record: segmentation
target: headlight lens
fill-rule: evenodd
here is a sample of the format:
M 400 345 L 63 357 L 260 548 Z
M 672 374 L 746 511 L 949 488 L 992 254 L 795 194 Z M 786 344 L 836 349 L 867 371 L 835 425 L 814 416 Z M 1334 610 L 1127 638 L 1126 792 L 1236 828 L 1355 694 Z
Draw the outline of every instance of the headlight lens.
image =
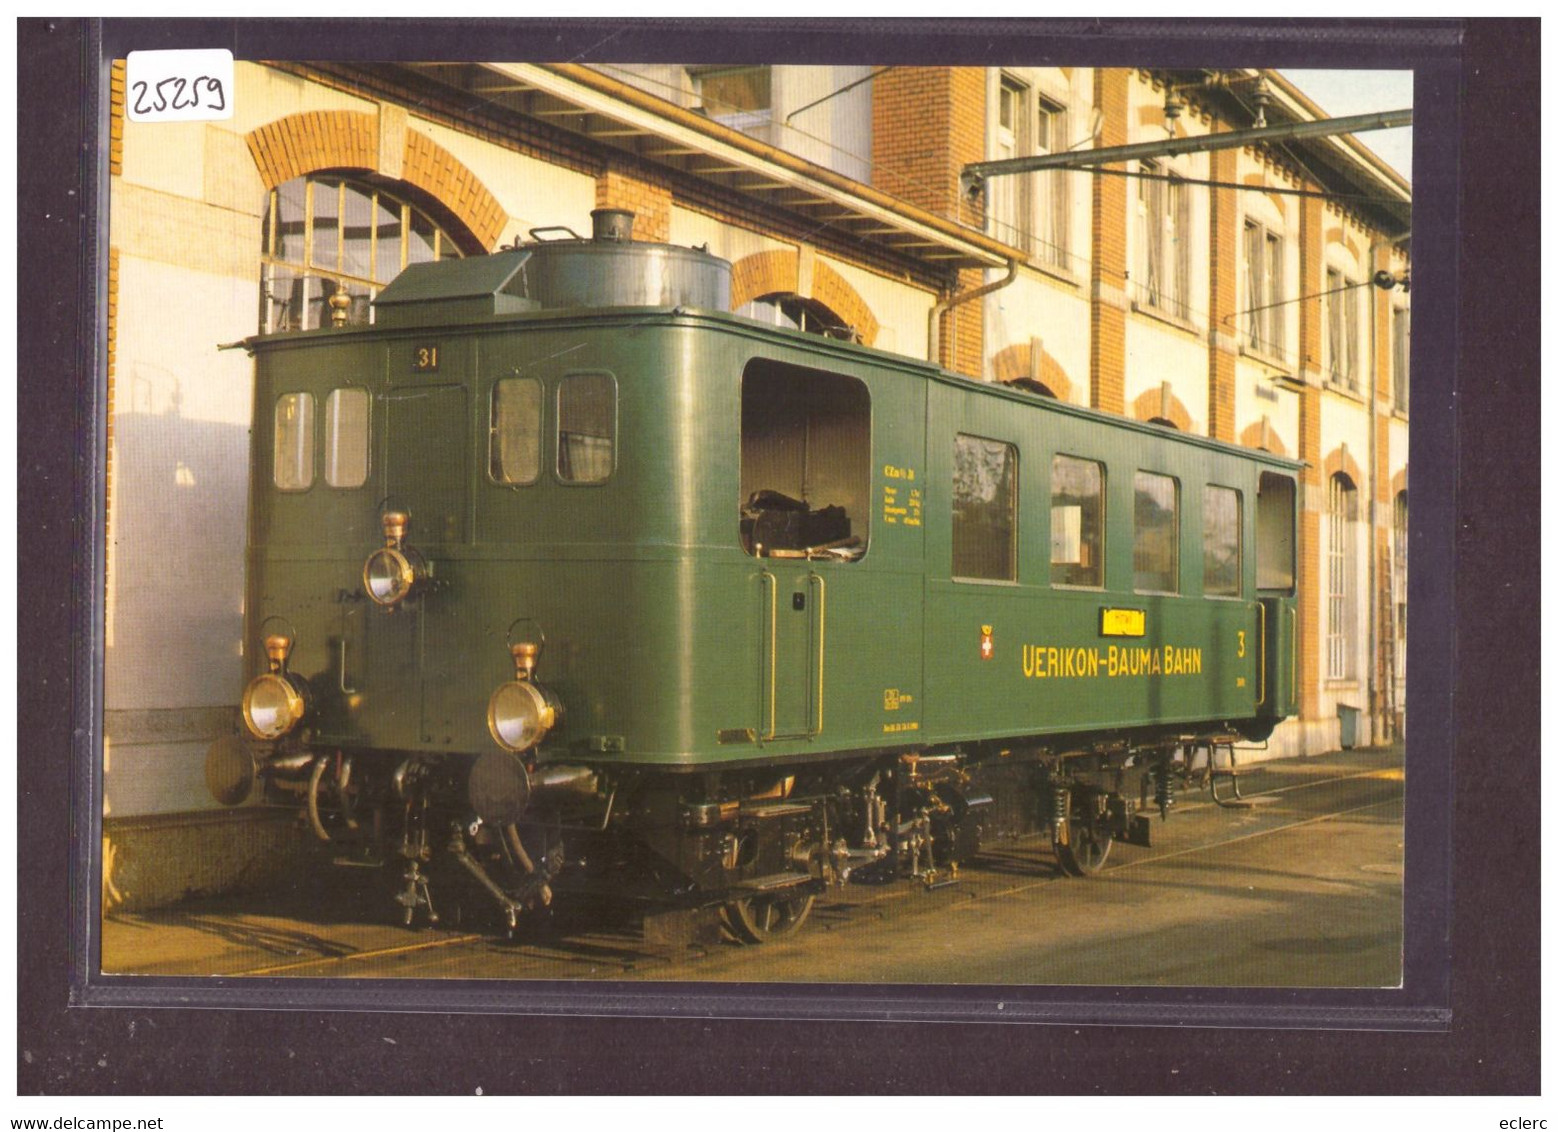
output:
M 418 574 L 416 564 L 403 552 L 392 547 L 383 547 L 373 552 L 366 561 L 363 572 L 364 587 L 371 599 L 381 606 L 391 606 L 405 598 L 416 583 Z
M 517 752 L 527 750 L 540 742 L 556 723 L 556 708 L 541 688 L 529 681 L 513 681 L 502 685 L 494 692 L 489 702 L 488 715 L 489 730 L 496 742 L 506 750 Z
M 300 722 L 306 711 L 306 700 L 291 674 L 268 673 L 255 678 L 245 689 L 242 704 L 242 713 L 246 726 L 255 737 L 264 740 L 274 740 L 287 734 Z

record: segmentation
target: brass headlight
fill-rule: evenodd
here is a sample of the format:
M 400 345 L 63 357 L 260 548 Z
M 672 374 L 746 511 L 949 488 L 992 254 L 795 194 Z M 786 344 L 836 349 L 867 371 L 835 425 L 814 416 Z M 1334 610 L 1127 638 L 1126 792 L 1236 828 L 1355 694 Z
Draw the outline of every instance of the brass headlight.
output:
M 536 746 L 557 723 L 557 705 L 544 689 L 529 680 L 516 680 L 501 685 L 493 694 L 489 702 L 487 717 L 489 730 L 496 742 L 506 750 L 520 752 Z
M 404 599 L 413 589 L 419 578 L 418 564 L 402 550 L 385 546 L 373 552 L 366 561 L 363 572 L 363 583 L 368 596 L 378 605 L 389 607 Z
M 243 692 L 242 713 L 246 727 L 256 738 L 268 741 L 278 739 L 292 731 L 307 713 L 306 687 L 301 678 L 284 671 L 262 674 L 252 680 Z
M 364 588 L 371 600 L 382 607 L 391 608 L 411 594 L 428 576 L 427 567 L 421 555 L 404 541 L 410 517 L 405 511 L 384 511 L 381 520 L 386 544 L 371 553 L 365 562 L 362 575 Z

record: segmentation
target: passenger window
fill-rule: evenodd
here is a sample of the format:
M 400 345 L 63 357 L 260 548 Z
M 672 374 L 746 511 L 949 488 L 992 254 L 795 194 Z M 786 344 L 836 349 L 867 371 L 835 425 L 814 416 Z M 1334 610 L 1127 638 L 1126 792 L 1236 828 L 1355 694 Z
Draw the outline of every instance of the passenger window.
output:
M 1135 476 L 1134 509 L 1134 589 L 1139 592 L 1178 593 L 1178 577 L 1178 560 L 1177 481 L 1170 477 L 1154 473 L 1138 471 Z
M 366 389 L 359 387 L 344 387 L 333 390 L 327 399 L 325 427 L 325 479 L 330 486 L 340 488 L 356 488 L 366 484 L 369 467 L 369 396 Z
M 984 580 L 1015 581 L 1017 577 L 1016 526 L 1018 450 L 1013 444 L 960 434 L 955 437 L 952 512 L 952 573 L 955 578 Z
M 539 380 L 532 378 L 504 378 L 494 384 L 491 396 L 489 450 L 489 475 L 499 484 L 519 485 L 533 484 L 539 478 L 541 467 L 542 386 Z
M 747 555 L 856 561 L 864 556 L 870 539 L 872 475 L 870 394 L 865 384 L 856 378 L 754 358 L 742 374 L 740 432 L 740 540 Z M 892 510 L 884 503 L 883 522 L 906 526 L 919 526 L 918 484 L 906 481 L 895 490 Z
M 1270 473 L 1261 473 L 1257 498 L 1257 587 L 1262 590 L 1294 591 L 1295 582 L 1295 484 L 1291 477 Z
M 1242 496 L 1237 490 L 1216 486 L 1207 486 L 1203 502 L 1203 548 L 1204 560 L 1203 593 L 1209 596 L 1240 596 L 1242 589 Z
M 309 392 L 296 392 L 282 395 L 276 403 L 273 460 L 273 475 L 276 488 L 285 491 L 303 491 L 311 487 L 314 475 L 313 424 L 314 399 Z
M 616 429 L 616 386 L 614 378 L 608 374 L 573 374 L 564 378 L 558 390 L 557 457 L 557 475 L 565 482 L 588 484 L 604 482 L 611 475 L 614 465 L 614 449 Z
M 1104 469 L 1100 463 L 1057 454 L 1051 463 L 1051 584 L 1100 588 L 1103 584 L 1104 492 Z

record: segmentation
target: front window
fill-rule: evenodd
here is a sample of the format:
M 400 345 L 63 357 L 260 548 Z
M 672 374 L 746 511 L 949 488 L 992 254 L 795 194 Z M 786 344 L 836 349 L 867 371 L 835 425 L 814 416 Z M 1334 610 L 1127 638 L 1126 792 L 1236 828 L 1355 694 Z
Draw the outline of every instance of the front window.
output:
M 305 391 L 281 395 L 275 407 L 273 456 L 273 477 L 276 487 L 283 491 L 303 491 L 311 487 L 314 475 L 313 396 Z
M 1204 558 L 1203 591 L 1206 596 L 1238 597 L 1242 590 L 1242 498 L 1237 490 L 1216 486 L 1207 486 L 1203 501 L 1203 552 Z
M 1179 589 L 1178 574 L 1178 483 L 1172 477 L 1140 471 L 1135 474 L 1134 571 L 1134 589 L 1139 592 L 1177 593 Z
M 1138 203 L 1142 235 L 1142 275 L 1139 297 L 1143 304 L 1179 319 L 1188 319 L 1189 263 L 1189 224 L 1188 195 L 1184 181 L 1156 162 L 1142 161 Z
M 615 457 L 616 411 L 616 381 L 610 374 L 573 374 L 565 377 L 558 388 L 557 423 L 557 475 L 564 482 L 590 484 L 604 482 L 612 473 Z
M 493 385 L 490 411 L 489 474 L 495 482 L 508 485 L 532 484 L 539 478 L 541 467 L 542 386 L 539 380 L 532 378 L 504 378 Z
M 1353 679 L 1355 675 L 1355 627 L 1356 577 L 1355 528 L 1357 517 L 1357 490 L 1347 475 L 1335 474 L 1329 482 L 1327 504 L 1327 677 L 1331 679 Z
M 1017 486 L 1018 451 L 1013 444 L 960 434 L 955 437 L 952 512 L 952 573 L 955 578 L 1014 582 L 1017 577 Z
M 1245 283 L 1246 304 L 1245 333 L 1251 347 L 1274 357 L 1280 357 L 1283 349 L 1284 308 L 1283 304 L 1283 247 L 1280 235 L 1252 221 L 1247 221 L 1244 228 Z
M 853 561 L 863 556 L 868 546 L 872 516 L 871 404 L 868 388 L 856 378 L 757 358 L 748 364 L 742 376 L 740 432 L 740 538 L 747 555 Z M 880 521 L 893 526 L 918 527 L 922 524 L 920 482 L 906 478 L 882 486 Z
M 1100 463 L 1056 454 L 1051 467 L 1051 584 L 1101 588 L 1103 584 L 1104 487 L 1104 468 Z
M 292 180 L 267 193 L 262 221 L 260 326 L 263 332 L 320 328 L 332 324 L 328 299 L 339 290 L 351 297 L 347 323 L 358 325 L 369 323 L 372 298 L 409 264 L 463 255 L 455 239 L 425 213 L 377 186 L 339 177 L 309 176 Z
M 333 390 L 327 399 L 325 414 L 325 480 L 330 486 L 338 488 L 355 488 L 367 483 L 369 467 L 369 394 L 363 387 L 344 387 Z

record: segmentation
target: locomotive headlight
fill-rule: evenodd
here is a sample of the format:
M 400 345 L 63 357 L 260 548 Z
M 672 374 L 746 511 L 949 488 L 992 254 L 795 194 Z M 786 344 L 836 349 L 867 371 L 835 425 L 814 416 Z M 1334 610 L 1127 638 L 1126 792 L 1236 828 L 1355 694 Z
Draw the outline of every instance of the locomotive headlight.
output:
M 309 707 L 309 689 L 306 680 L 286 670 L 293 643 L 291 636 L 272 635 L 265 638 L 264 643 L 271 671 L 254 678 L 246 687 L 242 699 L 241 712 L 245 725 L 254 737 L 267 741 L 278 739 L 292 731 L 307 715 Z
M 537 745 L 556 724 L 558 711 L 555 701 L 544 689 L 528 680 L 517 680 L 503 684 L 493 693 L 488 706 L 488 727 L 495 741 L 506 750 L 518 753 Z
M 385 547 L 373 552 L 366 561 L 363 572 L 363 583 L 369 597 L 380 606 L 391 606 L 406 598 L 418 580 L 417 566 L 407 554 L 397 548 Z
M 382 607 L 391 608 L 411 594 L 427 578 L 427 568 L 420 554 L 404 542 L 404 538 L 409 519 L 407 512 L 387 511 L 381 516 L 385 545 L 371 553 L 365 562 L 362 575 L 364 588 L 371 600 Z

